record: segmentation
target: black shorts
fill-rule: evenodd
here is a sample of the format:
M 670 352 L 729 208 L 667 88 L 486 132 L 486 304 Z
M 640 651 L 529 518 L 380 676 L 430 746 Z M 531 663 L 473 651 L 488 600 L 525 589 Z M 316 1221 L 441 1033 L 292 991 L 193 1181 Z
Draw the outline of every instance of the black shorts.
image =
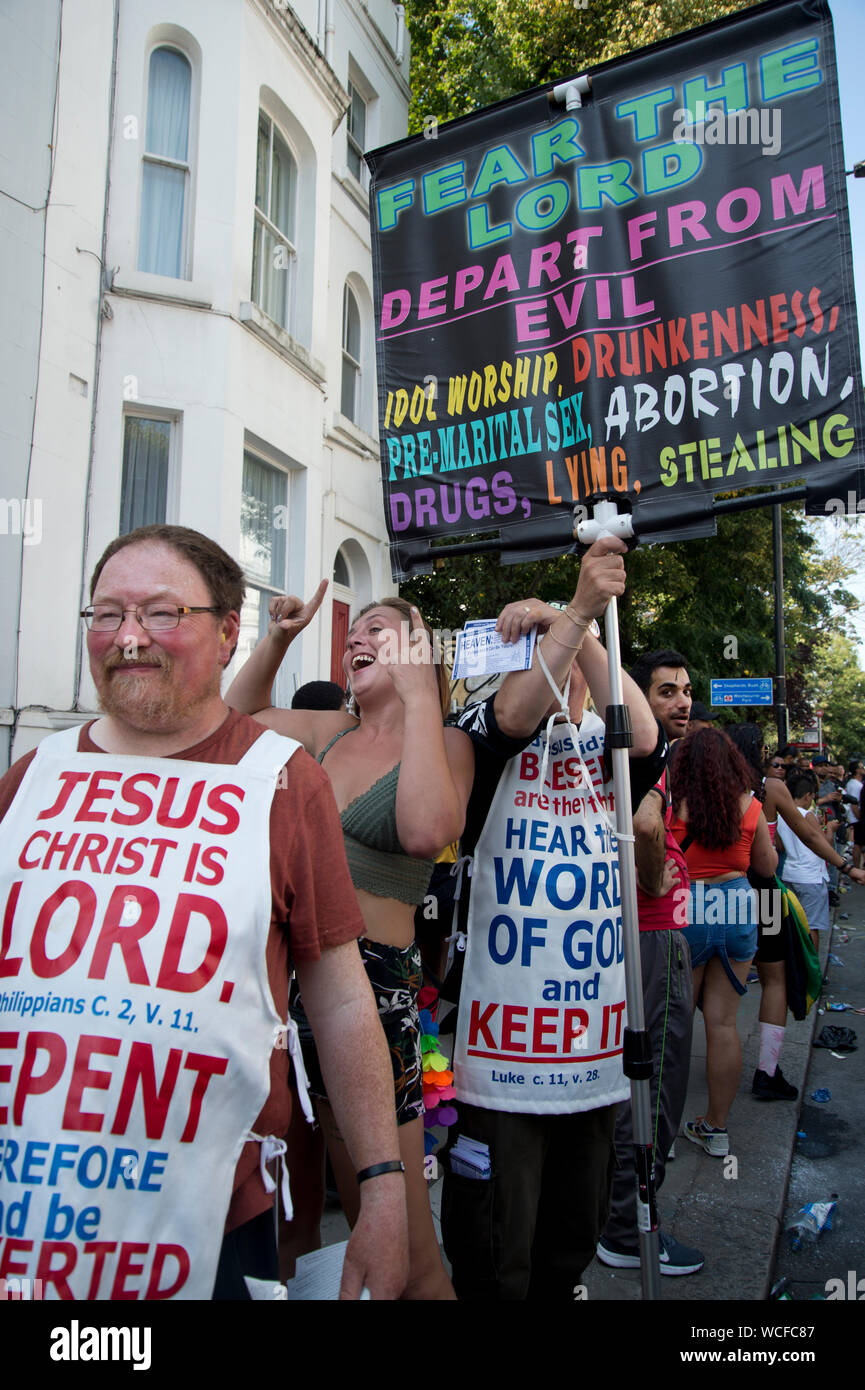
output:
M 390 1051 L 393 1072 L 397 1125 L 404 1124 L 423 1116 L 423 1079 L 420 1039 L 418 996 L 422 983 L 422 965 L 417 944 L 402 949 L 362 938 L 358 943 Z M 311 1031 L 299 997 L 290 1011 L 298 1027 L 310 1094 L 321 1099 L 328 1099 Z
M 787 927 L 782 910 L 781 891 L 774 878 L 764 877 L 749 870 L 748 881 L 757 892 L 758 920 L 757 947 L 754 958 L 755 963 L 767 964 L 786 960 Z

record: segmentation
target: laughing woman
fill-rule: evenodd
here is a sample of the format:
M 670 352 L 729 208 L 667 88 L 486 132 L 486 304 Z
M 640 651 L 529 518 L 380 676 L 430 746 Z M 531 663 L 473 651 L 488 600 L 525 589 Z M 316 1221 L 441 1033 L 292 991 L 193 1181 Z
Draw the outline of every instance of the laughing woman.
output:
M 445 667 L 432 661 L 430 636 L 417 611 L 398 597 L 364 608 L 349 631 L 343 663 L 352 711 L 287 711 L 270 706 L 272 684 L 290 643 L 315 615 L 327 585 L 323 582 L 309 603 L 292 596 L 271 601 L 271 628 L 235 679 L 226 697 L 228 704 L 303 744 L 329 775 L 341 817 L 347 859 L 366 928 L 360 946 L 392 1055 L 401 1158 L 404 1163 L 410 1239 L 410 1274 L 404 1297 L 420 1299 L 454 1298 L 438 1249 L 424 1174 L 422 1079 L 417 1000 L 421 979 L 420 957 L 414 942 L 413 909 L 424 900 L 436 855 L 461 834 L 473 772 L 472 744 L 462 731 L 442 727 L 449 692 Z M 311 1089 L 319 1094 L 317 1106 L 347 1217 L 353 1223 L 358 1201 L 354 1171 L 324 1096 L 323 1080 L 313 1075 Z M 358 1057 L 356 1086 L 363 1086 L 363 1059 Z

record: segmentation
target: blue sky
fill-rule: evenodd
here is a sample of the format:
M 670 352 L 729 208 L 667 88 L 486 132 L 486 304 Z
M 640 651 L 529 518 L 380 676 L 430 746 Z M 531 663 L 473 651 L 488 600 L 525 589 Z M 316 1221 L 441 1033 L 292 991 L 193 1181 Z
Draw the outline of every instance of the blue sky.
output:
M 834 23 L 846 169 L 852 168 L 854 162 L 865 161 L 865 0 L 829 0 Z M 850 211 L 857 298 L 859 309 L 860 340 L 862 344 L 863 310 L 865 303 L 865 179 L 851 178 L 847 180 Z
M 834 24 L 846 169 L 852 168 L 854 163 L 865 159 L 865 0 L 829 0 Z M 859 325 L 860 351 L 865 358 L 865 341 L 863 334 L 865 303 L 865 179 L 849 177 L 847 184 Z M 860 666 L 865 667 L 865 575 L 861 575 L 850 586 L 863 604 L 863 610 L 853 623 L 859 640 Z M 861 540 L 865 541 L 865 520 L 861 519 L 854 523 Z
M 845 160 L 845 167 L 850 170 L 855 162 L 865 161 L 865 0 L 829 0 L 834 23 Z M 865 244 L 865 178 L 857 179 L 850 176 L 847 185 L 859 327 L 860 352 L 865 360 Z M 859 664 L 865 670 L 865 574 L 847 582 L 864 606 L 852 623 L 859 642 Z M 844 525 L 856 528 L 860 542 L 865 544 L 865 518 Z

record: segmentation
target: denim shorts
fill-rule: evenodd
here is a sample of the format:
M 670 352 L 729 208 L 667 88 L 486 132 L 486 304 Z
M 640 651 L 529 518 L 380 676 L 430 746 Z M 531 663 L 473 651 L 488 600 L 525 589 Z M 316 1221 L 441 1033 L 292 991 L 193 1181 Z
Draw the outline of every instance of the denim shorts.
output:
M 713 955 L 719 955 L 729 976 L 735 979 L 729 968 L 729 961 L 738 963 L 750 961 L 755 954 L 758 928 L 758 897 L 744 876 L 719 883 L 708 883 L 698 880 L 692 881 L 688 909 L 688 925 L 682 930 L 690 949 L 692 967 L 704 965 Z

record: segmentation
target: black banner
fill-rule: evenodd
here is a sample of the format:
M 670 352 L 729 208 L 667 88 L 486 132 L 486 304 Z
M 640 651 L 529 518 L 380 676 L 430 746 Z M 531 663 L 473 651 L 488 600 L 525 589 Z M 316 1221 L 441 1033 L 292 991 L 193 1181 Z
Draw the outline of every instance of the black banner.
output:
M 571 550 L 574 510 L 607 496 L 632 513 L 635 533 L 648 542 L 713 534 L 715 494 L 808 481 L 808 511 L 852 509 L 864 494 L 862 397 L 832 25 L 826 0 L 773 0 L 758 8 L 589 70 L 580 107 L 542 88 L 369 155 L 383 488 L 394 579 L 431 569 L 435 542 L 490 531 L 512 562 Z

